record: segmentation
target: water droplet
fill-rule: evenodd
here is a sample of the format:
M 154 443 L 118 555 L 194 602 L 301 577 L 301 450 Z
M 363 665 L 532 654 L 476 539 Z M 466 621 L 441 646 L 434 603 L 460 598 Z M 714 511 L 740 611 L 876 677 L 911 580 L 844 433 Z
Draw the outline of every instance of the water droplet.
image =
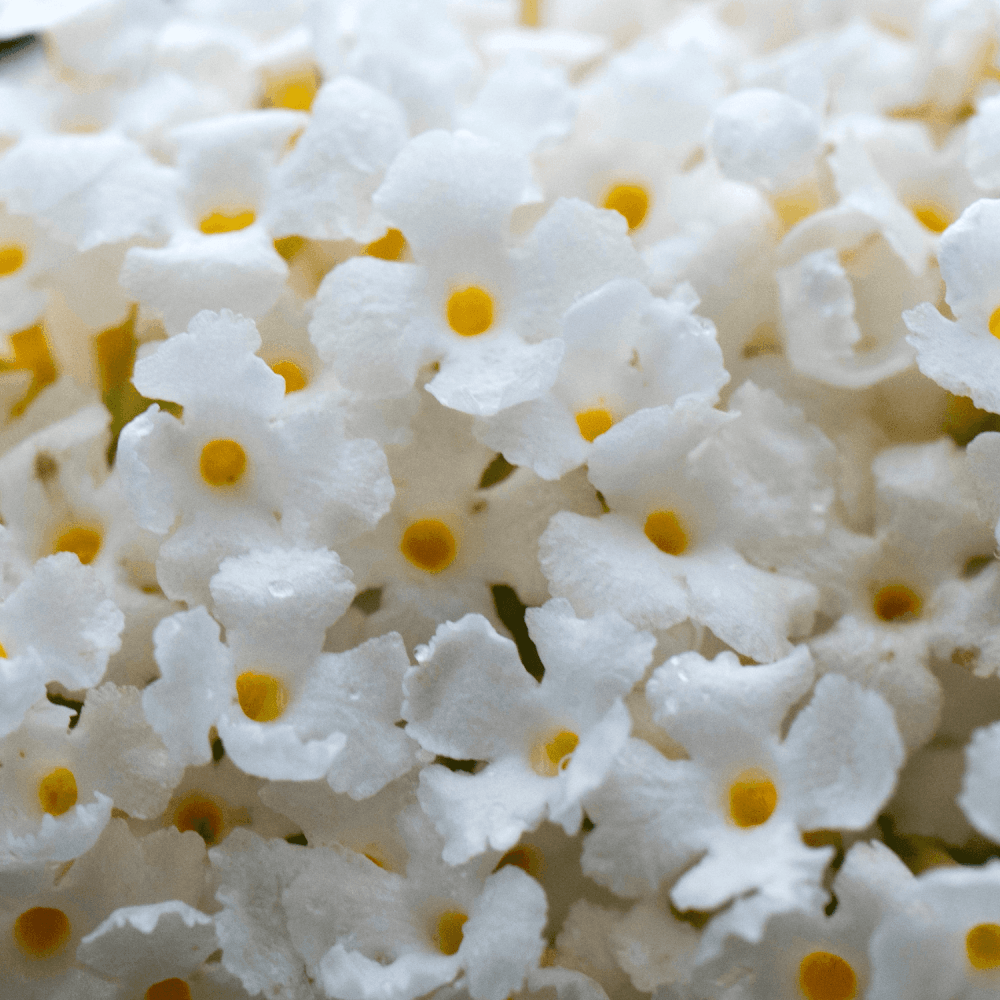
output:
M 294 593 L 294 588 L 290 582 L 282 580 L 278 580 L 271 582 L 268 586 L 269 593 L 274 597 L 281 599 L 291 597 Z

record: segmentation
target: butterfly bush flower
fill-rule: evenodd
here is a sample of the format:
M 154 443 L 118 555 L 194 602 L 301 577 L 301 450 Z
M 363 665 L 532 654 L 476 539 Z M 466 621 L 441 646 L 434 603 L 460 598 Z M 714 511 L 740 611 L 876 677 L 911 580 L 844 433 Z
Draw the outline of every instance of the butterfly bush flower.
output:
M 441 845 L 425 815 L 410 805 L 398 819 L 410 852 L 404 873 L 388 870 L 363 855 L 317 849 L 308 865 L 281 896 L 288 915 L 289 934 L 328 997 L 361 1000 L 378 997 L 410 1000 L 463 974 L 465 986 L 473 1000 L 502 1000 L 521 986 L 529 969 L 536 967 L 542 951 L 546 904 L 541 886 L 515 865 L 490 872 L 495 857 L 453 866 L 441 860 Z
M 546 670 L 540 683 L 521 666 L 514 643 L 496 633 L 482 617 L 471 615 L 440 627 L 431 642 L 417 651 L 418 665 L 404 676 L 406 730 L 426 749 L 446 757 L 487 761 L 486 769 L 470 777 L 436 765 L 421 772 L 420 801 L 445 839 L 444 859 L 461 864 L 490 846 L 503 851 L 546 816 L 572 834 L 582 822 L 581 797 L 600 784 L 629 733 L 630 721 L 622 700 L 650 661 L 654 641 L 613 613 L 578 620 L 567 601 L 556 599 L 528 613 L 528 627 Z
M 204 599 L 208 580 L 226 555 L 290 538 L 296 541 L 340 541 L 376 523 L 387 509 L 392 492 L 382 451 L 372 441 L 344 439 L 340 413 L 319 406 L 288 414 L 280 413 L 287 383 L 254 354 L 261 341 L 252 321 L 227 313 L 201 313 L 189 332 L 176 336 L 136 364 L 135 385 L 148 397 L 172 400 L 185 408 L 179 419 L 155 406 L 131 423 L 119 443 L 124 488 L 141 526 L 169 538 L 160 548 L 157 577 L 168 596 L 196 603 Z M 217 380 L 216 370 L 227 374 Z
M 432 131 L 412 139 L 392 164 L 373 201 L 390 226 L 401 231 L 413 253 L 413 265 L 361 256 L 334 270 L 320 288 L 311 333 L 322 357 L 333 364 L 345 386 L 383 398 L 407 394 L 423 364 L 439 366 L 426 387 L 443 405 L 474 415 L 488 415 L 540 396 L 554 383 L 565 347 L 557 336 L 562 315 L 575 298 L 613 278 L 641 276 L 643 268 L 620 223 L 573 199 L 556 202 L 522 243 L 514 245 L 509 232 L 511 213 L 528 199 L 530 182 L 527 162 L 490 141 L 470 134 Z
M 758 430 L 774 421 L 794 440 L 801 431 L 795 416 L 749 384 L 731 401 L 748 411 L 723 413 L 695 396 L 674 405 L 640 410 L 596 439 L 589 458 L 589 478 L 600 491 L 611 511 L 597 520 L 562 511 L 554 517 L 540 542 L 540 561 L 554 593 L 568 598 L 582 614 L 614 609 L 640 627 L 664 629 L 690 618 L 704 624 L 739 651 L 762 661 L 790 651 L 789 637 L 809 631 L 818 596 L 809 584 L 756 567 L 740 553 L 758 544 L 762 528 L 776 542 L 785 534 L 818 537 L 829 495 L 821 467 L 825 441 L 807 432 L 799 450 L 784 448 L 769 461 L 764 457 L 773 443 Z M 810 517 L 794 524 L 777 515 L 786 493 L 808 492 L 815 498 Z M 768 520 L 754 523 L 751 512 L 763 514 Z
M 633 896 L 657 889 L 664 878 L 674 882 L 669 896 L 678 909 L 713 910 L 734 899 L 733 904 L 710 924 L 700 948 L 704 959 L 713 956 L 727 933 L 757 942 L 770 916 L 816 905 L 825 897 L 819 881 L 832 853 L 828 847 L 807 847 L 800 834 L 819 829 L 865 829 L 892 791 L 904 751 L 888 704 L 879 696 L 840 676 L 823 677 L 781 740 L 781 722 L 811 686 L 814 668 L 807 651 L 801 647 L 788 658 L 768 666 L 741 667 L 733 654 L 723 654 L 708 663 L 693 652 L 674 657 L 655 671 L 646 688 L 656 722 L 687 750 L 688 760 L 668 760 L 642 740 L 631 739 L 614 765 L 612 779 L 588 798 L 586 807 L 598 825 L 585 847 L 584 866 L 617 892 Z

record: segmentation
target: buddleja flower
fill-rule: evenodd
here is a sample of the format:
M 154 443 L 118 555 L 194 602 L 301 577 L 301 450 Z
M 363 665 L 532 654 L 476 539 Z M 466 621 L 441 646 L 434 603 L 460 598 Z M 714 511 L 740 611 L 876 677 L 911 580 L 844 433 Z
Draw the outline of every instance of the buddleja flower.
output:
M 118 453 L 123 485 L 142 527 L 168 537 L 159 550 L 158 578 L 167 596 L 207 604 L 207 582 L 226 555 L 279 544 L 284 540 L 334 544 L 374 525 L 386 511 L 393 492 L 382 451 L 373 441 L 345 439 L 342 414 L 319 397 L 307 408 L 284 411 L 285 380 L 254 354 L 262 343 L 252 321 L 228 313 L 202 313 L 191 322 L 190 330 L 171 339 L 136 364 L 134 382 L 144 396 L 175 401 L 185 409 L 179 419 L 153 405 L 123 430 Z
M 528 629 L 546 669 L 540 684 L 525 671 L 513 642 L 497 634 L 482 616 L 472 615 L 440 627 L 431 642 L 417 651 L 418 665 L 404 676 L 406 730 L 427 750 L 453 759 L 487 761 L 485 770 L 470 776 L 436 765 L 421 771 L 419 800 L 445 840 L 443 857 L 450 863 L 462 863 L 490 847 L 504 851 L 547 816 L 572 835 L 583 821 L 581 798 L 600 784 L 631 729 L 623 699 L 651 660 L 653 639 L 611 612 L 585 621 L 575 617 L 567 601 L 557 599 L 527 612 Z
M 531 197 L 528 163 L 499 145 L 468 133 L 431 131 L 412 139 L 396 158 L 372 200 L 390 226 L 401 232 L 412 252 L 414 264 L 360 256 L 333 270 L 319 289 L 311 334 L 322 357 L 333 365 L 345 386 L 381 399 L 409 393 L 423 365 L 438 366 L 426 387 L 443 405 L 474 415 L 489 415 L 539 396 L 554 383 L 565 346 L 557 336 L 563 314 L 576 298 L 613 278 L 641 276 L 644 270 L 619 220 L 571 199 L 557 202 L 520 244 L 510 234 L 511 213 Z

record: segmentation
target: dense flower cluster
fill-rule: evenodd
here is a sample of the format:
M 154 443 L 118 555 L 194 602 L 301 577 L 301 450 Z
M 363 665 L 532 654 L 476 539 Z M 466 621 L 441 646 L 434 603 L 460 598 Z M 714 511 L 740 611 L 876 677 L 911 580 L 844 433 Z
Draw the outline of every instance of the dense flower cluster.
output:
M 14 1000 L 640 1000 L 967 1000 L 1000 996 L 1000 2 L 983 0 L 0 0 L 0 580 L 0 996 Z

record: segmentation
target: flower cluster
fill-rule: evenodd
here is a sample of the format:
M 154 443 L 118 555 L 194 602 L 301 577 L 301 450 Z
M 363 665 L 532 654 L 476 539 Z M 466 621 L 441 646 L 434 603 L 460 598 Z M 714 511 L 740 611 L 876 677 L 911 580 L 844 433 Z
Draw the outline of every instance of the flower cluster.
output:
M 1000 994 L 1000 5 L 994 0 L 682 0 L 8 0 L 0 5 L 0 747 L 0 995 L 17 1000 L 822 1000 L 971 1000 Z

